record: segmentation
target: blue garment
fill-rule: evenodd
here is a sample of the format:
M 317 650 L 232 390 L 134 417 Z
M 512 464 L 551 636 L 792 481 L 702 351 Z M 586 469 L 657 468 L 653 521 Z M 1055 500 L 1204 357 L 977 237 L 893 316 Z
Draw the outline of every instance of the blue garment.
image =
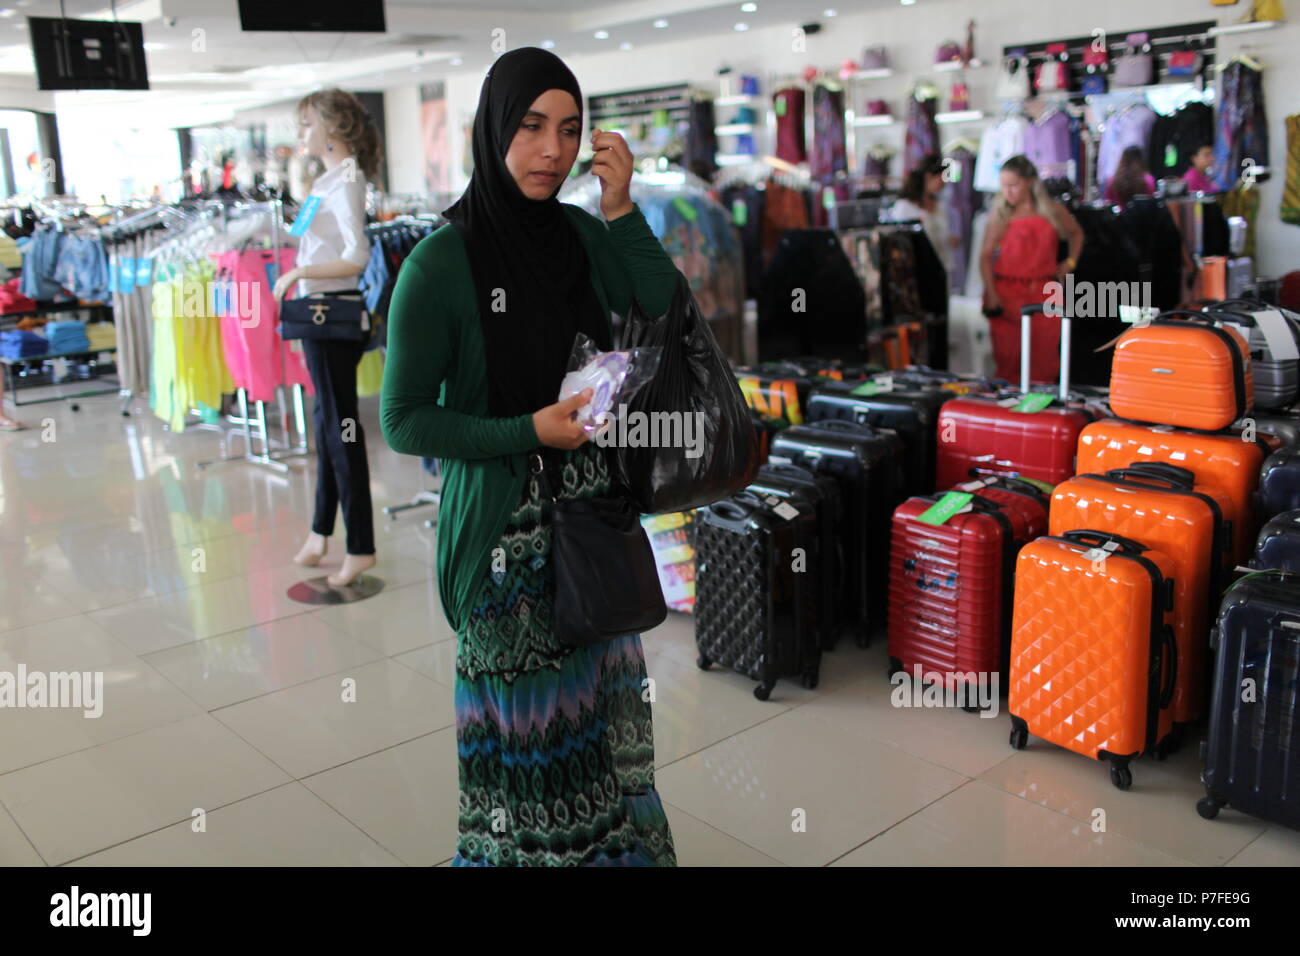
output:
M 377 310 L 382 292 L 388 281 L 389 273 L 382 241 L 374 241 L 371 245 L 371 252 L 367 266 L 362 275 L 360 287 L 363 291 L 367 310 L 373 313 Z
M 89 301 L 109 301 L 111 294 L 110 290 L 108 257 L 101 240 L 89 237 L 66 236 L 59 249 L 53 275 L 63 288 L 71 290 L 77 298 Z
M 47 323 L 44 329 L 45 335 L 49 344 L 49 350 L 54 353 L 64 353 L 82 351 L 89 351 L 90 345 L 84 323 L 78 320 L 66 320 Z
M 30 298 L 40 301 L 63 300 L 67 299 L 57 278 L 56 269 L 61 247 L 67 237 L 61 231 L 47 228 L 36 231 L 24 252 L 24 259 L 20 291 Z
M 49 349 L 49 342 L 40 335 L 24 330 L 15 329 L 0 333 L 0 356 L 7 358 L 24 358 L 44 355 Z

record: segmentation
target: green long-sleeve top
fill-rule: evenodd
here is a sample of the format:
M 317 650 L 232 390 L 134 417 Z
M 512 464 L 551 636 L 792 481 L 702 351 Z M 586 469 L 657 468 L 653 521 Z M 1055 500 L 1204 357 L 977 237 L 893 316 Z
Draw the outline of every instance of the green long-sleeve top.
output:
M 403 264 L 391 301 L 380 418 L 385 441 L 396 452 L 440 459 L 443 467 L 436 559 L 438 586 L 444 612 L 454 631 L 460 632 L 510 515 L 520 498 L 527 473 L 527 453 L 539 446 L 531 414 L 510 418 L 488 418 L 488 392 L 483 338 L 470 264 L 459 232 L 447 224 L 419 243 Z M 592 281 L 608 323 L 611 309 L 625 315 L 633 298 L 652 316 L 668 309 L 680 274 L 637 208 L 608 224 L 567 203 L 563 209 L 577 229 L 591 264 Z

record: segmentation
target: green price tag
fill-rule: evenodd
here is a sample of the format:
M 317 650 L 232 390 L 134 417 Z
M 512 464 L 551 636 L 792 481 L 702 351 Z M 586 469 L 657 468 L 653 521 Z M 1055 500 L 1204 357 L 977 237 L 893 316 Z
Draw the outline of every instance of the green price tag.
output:
M 1045 393 L 1032 393 L 1024 396 L 1019 403 L 1014 406 L 1013 411 L 1019 412 L 1032 413 L 1038 412 L 1048 407 L 1053 402 L 1053 396 Z
M 689 221 L 693 222 L 698 218 L 698 213 L 694 206 L 684 197 L 679 196 L 673 199 L 673 205 L 682 216 Z
M 1172 168 L 1177 164 L 1178 156 L 1176 147 L 1172 142 L 1166 146 L 1164 156 L 1164 165 L 1168 168 Z
M 972 493 L 951 491 L 944 494 L 942 498 L 932 506 L 916 518 L 920 521 L 932 525 L 943 525 L 952 517 L 968 505 L 974 497 Z
M 775 113 L 777 117 L 782 117 L 786 114 L 787 108 L 786 100 L 784 94 L 776 98 L 774 105 Z
M 876 382 L 868 381 L 852 389 L 851 394 L 863 396 L 873 396 L 879 392 L 880 387 Z
M 748 208 L 743 199 L 738 198 L 733 201 L 732 210 L 733 224 L 738 227 L 743 227 L 747 224 L 748 214 Z
M 834 207 L 836 200 L 836 196 L 833 188 L 829 187 L 824 187 L 822 199 L 824 208 L 828 209 L 828 210 Z

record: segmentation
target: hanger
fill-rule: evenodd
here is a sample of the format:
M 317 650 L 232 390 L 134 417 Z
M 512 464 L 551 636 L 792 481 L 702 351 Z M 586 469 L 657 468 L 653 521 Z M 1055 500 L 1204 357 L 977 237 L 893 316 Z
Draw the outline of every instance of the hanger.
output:
M 954 152 L 960 149 L 964 149 L 970 152 L 978 152 L 979 144 L 966 137 L 960 137 L 950 141 L 942 146 L 942 153 L 947 154 Z
M 1216 73 L 1221 73 L 1234 63 L 1240 63 L 1257 72 L 1262 72 L 1264 68 L 1263 64 L 1250 53 L 1255 48 L 1250 45 L 1245 45 L 1231 58 L 1223 62 L 1216 64 L 1214 68 Z

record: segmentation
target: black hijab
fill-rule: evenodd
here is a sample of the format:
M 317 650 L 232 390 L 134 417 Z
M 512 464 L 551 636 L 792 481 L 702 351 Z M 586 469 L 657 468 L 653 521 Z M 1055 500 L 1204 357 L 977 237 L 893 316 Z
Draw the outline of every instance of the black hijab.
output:
M 531 200 L 521 192 L 504 160 L 522 119 L 537 97 L 553 88 L 571 93 L 581 118 L 584 104 L 576 77 L 556 55 L 538 48 L 520 48 L 499 56 L 484 80 L 473 128 L 472 149 L 474 168 L 466 193 L 444 213 L 462 233 L 472 269 L 485 344 L 490 416 L 507 417 L 530 413 L 556 401 L 575 336 L 581 330 L 605 350 L 611 347 L 607 321 L 595 295 L 588 258 L 579 237 L 554 194 L 546 200 Z

